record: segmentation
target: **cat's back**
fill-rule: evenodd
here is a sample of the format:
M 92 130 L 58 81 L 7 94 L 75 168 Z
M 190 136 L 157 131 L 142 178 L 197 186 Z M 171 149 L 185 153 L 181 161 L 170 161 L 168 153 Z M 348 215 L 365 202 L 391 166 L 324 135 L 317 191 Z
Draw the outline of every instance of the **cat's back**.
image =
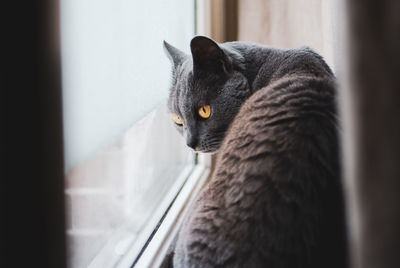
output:
M 181 267 L 345 267 L 344 223 L 339 176 L 340 172 L 338 160 L 338 143 L 337 139 L 334 82 L 332 76 L 320 77 L 299 72 L 287 75 L 275 80 L 268 86 L 257 91 L 244 103 L 229 130 L 220 151 L 215 172 L 210 182 L 201 194 L 183 228 L 186 235 L 179 238 L 175 265 Z

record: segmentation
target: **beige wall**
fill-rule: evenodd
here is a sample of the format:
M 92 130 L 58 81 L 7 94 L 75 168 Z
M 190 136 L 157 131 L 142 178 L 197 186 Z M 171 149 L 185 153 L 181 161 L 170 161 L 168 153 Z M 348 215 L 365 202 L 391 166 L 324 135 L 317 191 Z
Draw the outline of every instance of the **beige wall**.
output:
M 256 42 L 278 47 L 287 48 L 292 48 L 304 45 L 310 46 L 325 57 L 328 63 L 333 67 L 333 56 L 332 49 L 333 45 L 332 30 L 332 13 L 331 0 L 239 0 L 238 7 L 238 15 L 239 19 L 238 28 L 238 40 Z

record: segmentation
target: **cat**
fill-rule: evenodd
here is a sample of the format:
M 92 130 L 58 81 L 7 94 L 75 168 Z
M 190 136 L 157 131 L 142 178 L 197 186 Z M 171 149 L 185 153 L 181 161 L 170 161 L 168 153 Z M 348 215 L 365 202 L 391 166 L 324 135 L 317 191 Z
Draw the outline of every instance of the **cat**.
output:
M 196 36 L 190 41 L 191 55 L 188 55 L 164 41 L 164 48 L 172 63 L 172 85 L 169 96 L 168 105 L 177 129 L 184 137 L 188 146 L 198 152 L 213 153 L 218 151 L 216 167 L 211 178 L 199 195 L 190 209 L 179 232 L 173 255 L 173 267 L 254 267 L 285 268 L 348 267 L 344 204 L 341 183 L 340 150 L 338 137 L 339 125 L 336 109 L 336 87 L 334 75 L 322 57 L 309 48 L 281 49 L 245 42 L 231 42 L 220 44 L 204 36 Z

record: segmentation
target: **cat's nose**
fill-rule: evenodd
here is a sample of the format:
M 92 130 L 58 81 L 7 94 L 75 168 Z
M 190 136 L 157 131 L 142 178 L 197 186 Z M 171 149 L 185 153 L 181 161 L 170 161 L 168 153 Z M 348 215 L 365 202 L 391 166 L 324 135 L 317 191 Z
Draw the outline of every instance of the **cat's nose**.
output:
M 197 147 L 198 141 L 195 137 L 189 136 L 191 137 L 188 137 L 186 141 L 187 145 L 188 146 L 193 149 L 195 149 Z

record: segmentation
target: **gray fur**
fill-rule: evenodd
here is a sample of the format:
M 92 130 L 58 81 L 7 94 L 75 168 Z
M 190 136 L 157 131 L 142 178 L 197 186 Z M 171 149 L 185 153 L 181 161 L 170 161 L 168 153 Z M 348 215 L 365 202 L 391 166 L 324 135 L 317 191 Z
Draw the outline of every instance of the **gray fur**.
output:
M 335 83 L 333 74 L 320 56 L 307 47 L 284 50 L 249 43 L 237 42 L 218 44 L 205 37 L 195 37 L 191 43 L 192 54 L 173 67 L 173 83 L 168 104 L 171 112 L 180 115 L 185 125 L 176 127 L 184 136 L 189 146 L 198 151 L 213 152 L 220 150 L 214 174 L 192 207 L 181 229 L 175 250 L 174 267 L 347 267 L 346 242 L 340 172 L 335 99 Z M 211 105 L 212 113 L 209 119 L 198 118 L 197 109 L 203 105 Z

